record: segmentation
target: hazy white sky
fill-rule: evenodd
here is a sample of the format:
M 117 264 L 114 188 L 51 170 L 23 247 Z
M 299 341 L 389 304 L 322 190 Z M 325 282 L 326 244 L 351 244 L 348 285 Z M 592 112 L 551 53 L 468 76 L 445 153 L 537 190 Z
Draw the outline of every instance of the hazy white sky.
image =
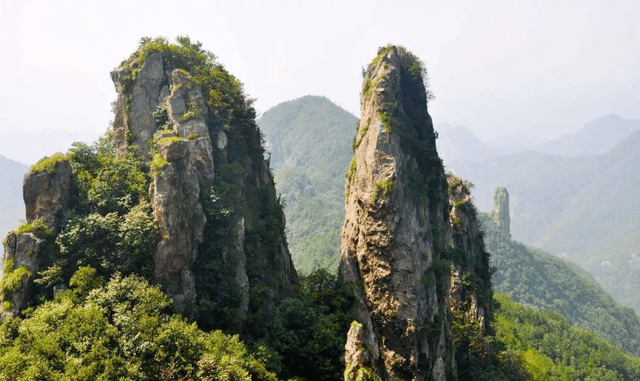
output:
M 248 94 L 257 99 L 256 108 L 262 112 L 281 102 L 309 94 L 323 95 L 358 116 L 362 68 L 375 56 L 377 48 L 390 42 L 406 46 L 425 61 L 436 98 L 429 106 L 435 124 L 464 125 L 484 141 L 515 133 L 539 142 L 573 132 L 586 123 L 611 112 L 626 118 L 640 118 L 640 0 L 594 1 L 312 1 L 50 1 L 0 0 L 0 134 L 19 131 L 40 132 L 64 130 L 99 135 L 105 131 L 111 117 L 110 106 L 116 94 L 108 73 L 135 50 L 141 36 L 164 36 L 173 41 L 177 35 L 188 35 L 218 56 L 228 70 L 242 81 Z

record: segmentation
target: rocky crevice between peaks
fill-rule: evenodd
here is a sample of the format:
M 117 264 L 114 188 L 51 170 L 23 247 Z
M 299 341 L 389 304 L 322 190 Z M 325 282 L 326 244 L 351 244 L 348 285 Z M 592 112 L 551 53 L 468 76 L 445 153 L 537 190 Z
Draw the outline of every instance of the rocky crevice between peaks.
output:
M 365 72 L 361 98 L 361 117 L 354 141 L 354 157 L 345 178 L 346 214 L 341 236 L 341 260 L 339 276 L 342 283 L 353 285 L 358 301 L 357 316 L 349 331 L 345 351 L 345 379 L 350 381 L 364 379 L 447 380 L 456 379 L 455 352 L 451 334 L 453 318 L 474 322 L 485 330 L 490 316 L 491 285 L 488 259 L 466 187 L 460 179 L 452 177 L 448 180 L 436 150 L 433 124 L 427 110 L 428 93 L 423 82 L 425 71 L 419 59 L 402 47 L 388 46 L 381 49 Z

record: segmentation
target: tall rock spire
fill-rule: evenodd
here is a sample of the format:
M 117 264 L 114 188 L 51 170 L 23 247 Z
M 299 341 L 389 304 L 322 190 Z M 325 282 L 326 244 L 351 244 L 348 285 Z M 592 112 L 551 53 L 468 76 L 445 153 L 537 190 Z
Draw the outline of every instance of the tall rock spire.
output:
M 292 292 L 297 276 L 290 257 L 284 234 L 284 217 L 276 196 L 272 176 L 265 159 L 251 101 L 243 95 L 242 84 L 197 43 L 192 43 L 188 38 L 178 37 L 179 45 L 173 45 L 161 38 L 146 41 L 141 48 L 110 74 L 118 93 L 114 126 L 116 154 L 123 155 L 131 149 L 150 162 L 153 178 L 149 193 L 154 219 L 158 225 L 162 239 L 158 242 L 154 258 L 154 279 L 173 300 L 175 310 L 196 318 L 201 326 L 208 328 L 228 328 L 239 332 L 250 314 L 255 320 L 273 307 L 274 299 Z M 262 287 L 269 296 L 260 308 L 250 311 L 251 287 Z
M 491 215 L 494 222 L 499 229 L 501 231 L 509 238 L 511 238 L 510 229 L 510 222 L 509 199 L 509 194 L 506 188 L 501 186 L 496 189 L 494 196 L 494 208 L 492 211 Z
M 361 117 L 354 141 L 354 157 L 345 178 L 346 215 L 342 230 L 340 276 L 341 281 L 354 287 L 358 301 L 357 316 L 349 331 L 345 352 L 345 380 L 368 379 L 442 380 L 455 379 L 455 351 L 451 336 L 451 309 L 458 309 L 469 319 L 483 323 L 489 315 L 488 308 L 482 308 L 488 301 L 476 299 L 475 310 L 470 285 L 458 281 L 468 272 L 481 272 L 476 289 L 491 294 L 488 260 L 466 188 L 448 181 L 436 150 L 435 137 L 432 121 L 427 109 L 428 92 L 424 85 L 426 72 L 420 60 L 404 48 L 390 45 L 381 49 L 365 73 L 361 98 Z M 468 223 L 476 223 L 476 227 L 467 227 Z

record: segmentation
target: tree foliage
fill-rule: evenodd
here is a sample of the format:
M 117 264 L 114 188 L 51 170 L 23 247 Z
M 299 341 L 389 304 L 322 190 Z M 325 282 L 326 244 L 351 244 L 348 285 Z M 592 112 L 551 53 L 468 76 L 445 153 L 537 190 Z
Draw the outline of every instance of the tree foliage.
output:
M 266 340 L 270 347 L 280 354 L 283 368 L 280 375 L 284 378 L 299 377 L 310 380 L 340 380 L 344 367 L 343 357 L 346 334 L 353 317 L 354 296 L 348 288 L 337 288 L 336 277 L 323 268 L 303 277 L 296 297 L 284 299 L 276 308 L 273 319 L 267 324 Z
M 179 317 L 166 314 L 169 300 L 157 287 L 150 286 L 145 279 L 135 276 L 123 277 L 117 273 L 101 288 L 92 268 L 84 267 L 72 277 L 72 288 L 34 310 L 25 319 L 5 318 L 0 326 L 0 379 L 13 380 L 206 380 L 275 380 L 275 376 L 267 371 L 263 363 L 250 355 L 237 336 L 230 336 L 218 331 L 206 333 Z

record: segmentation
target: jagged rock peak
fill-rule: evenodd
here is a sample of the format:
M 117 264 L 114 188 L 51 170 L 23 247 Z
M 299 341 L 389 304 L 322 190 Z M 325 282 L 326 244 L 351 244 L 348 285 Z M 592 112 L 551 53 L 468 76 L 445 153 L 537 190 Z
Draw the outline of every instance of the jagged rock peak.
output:
M 494 207 L 491 213 L 492 218 L 497 227 L 509 238 L 511 237 L 510 230 L 510 222 L 509 199 L 509 194 L 506 188 L 501 186 L 496 189 L 494 196 Z
M 450 331 L 453 311 L 467 321 L 472 321 L 484 328 L 490 315 L 487 298 L 491 293 L 488 259 L 467 190 L 462 181 L 449 183 L 436 149 L 433 126 L 426 102 L 432 97 L 425 85 L 426 71 L 421 61 L 403 47 L 388 45 L 380 50 L 365 72 L 361 96 L 361 117 L 353 144 L 354 157 L 345 176 L 346 213 L 341 236 L 341 261 L 339 275 L 342 283 L 354 285 L 358 302 L 356 320 L 349 331 L 345 352 L 345 380 L 367 379 L 442 380 L 455 378 L 455 352 Z M 472 278 L 467 273 L 477 271 L 484 272 L 473 286 L 459 280 Z M 476 286 L 484 295 L 477 295 Z

